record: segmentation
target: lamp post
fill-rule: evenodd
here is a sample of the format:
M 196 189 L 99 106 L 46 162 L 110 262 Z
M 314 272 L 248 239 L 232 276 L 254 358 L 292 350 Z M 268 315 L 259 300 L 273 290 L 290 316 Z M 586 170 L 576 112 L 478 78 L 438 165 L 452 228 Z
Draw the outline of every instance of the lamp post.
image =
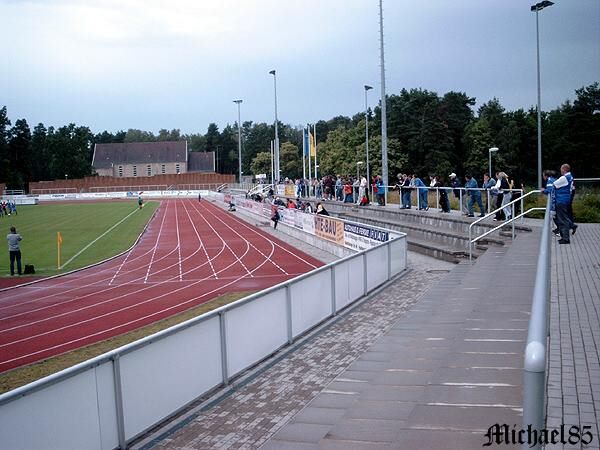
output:
M 493 148 L 489 148 L 488 153 L 489 151 L 489 173 L 490 179 L 492 176 L 492 171 L 491 156 L 493 152 L 496 152 L 500 149 L 496 147 L 491 147 Z
M 244 100 L 239 99 L 237 100 L 233 100 L 233 102 L 237 104 L 238 108 L 238 154 L 239 176 L 239 182 L 241 185 L 242 181 L 242 164 L 241 147 L 242 149 L 241 140 L 241 135 L 240 106 L 243 101 Z
M 538 186 L 542 188 L 542 153 L 541 130 L 542 126 L 541 121 L 541 93 L 540 70 L 540 61 L 539 38 L 539 21 L 538 12 L 545 8 L 553 5 L 554 3 L 548 0 L 544 0 L 531 6 L 531 11 L 536 13 L 536 32 L 537 54 L 537 96 L 538 100 L 537 111 L 537 122 L 538 140 L 537 144 L 538 150 Z
M 357 161 L 359 162 L 356 162 L 357 175 L 357 179 L 359 179 L 359 168 L 361 164 L 362 166 L 363 162 L 361 161 Z
M 275 115 L 275 131 L 274 154 L 274 172 L 276 176 L 275 182 L 278 182 L 280 176 L 279 151 L 278 127 L 277 108 L 277 98 L 276 75 L 276 70 L 272 70 L 268 73 L 274 76 L 274 93 Z
M 367 92 L 374 88 L 368 85 L 364 85 L 365 97 L 365 125 L 366 147 L 366 177 L 369 184 L 370 182 L 370 174 L 369 153 L 369 144 L 368 121 L 368 107 Z
M 387 203 L 388 169 L 388 159 L 387 136 L 387 106 L 385 84 L 385 73 L 384 50 L 383 19 L 383 15 L 382 0 L 379 0 L 380 26 L 380 58 L 381 62 L 380 66 L 381 84 L 381 141 L 382 161 L 382 176 L 385 189 L 385 193 L 384 195 L 386 205 Z

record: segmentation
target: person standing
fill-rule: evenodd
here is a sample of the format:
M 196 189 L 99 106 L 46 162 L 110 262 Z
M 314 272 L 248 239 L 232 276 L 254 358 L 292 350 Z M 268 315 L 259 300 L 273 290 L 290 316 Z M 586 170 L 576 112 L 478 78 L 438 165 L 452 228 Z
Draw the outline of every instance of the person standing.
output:
M 10 270 L 11 276 L 14 276 L 14 264 L 16 259 L 17 265 L 17 272 L 20 276 L 22 273 L 21 257 L 20 244 L 19 244 L 22 239 L 21 235 L 16 232 L 16 229 L 13 225 L 10 229 L 10 232 L 7 236 L 8 246 L 10 261 Z
M 474 203 L 477 203 L 480 211 L 479 217 L 483 217 L 485 216 L 481 193 L 478 188 L 478 184 L 474 177 L 473 178 L 470 174 L 466 174 L 465 177 L 466 182 L 464 187 L 467 188 L 467 195 L 469 196 L 468 205 L 468 217 L 474 217 L 474 208 L 473 210 Z
M 490 177 L 487 173 L 483 173 L 483 183 L 481 187 L 485 189 L 486 197 L 486 211 L 488 214 L 491 210 L 491 206 L 494 202 L 493 198 L 496 194 L 493 189 L 497 181 L 492 177 Z
M 569 218 L 569 205 L 571 201 L 571 188 L 573 180 L 570 170 L 570 166 L 564 163 L 561 167 L 561 176 L 553 184 L 556 204 L 555 204 L 558 226 L 561 237 L 558 244 L 570 244 L 570 238 L 569 234 L 571 222 Z

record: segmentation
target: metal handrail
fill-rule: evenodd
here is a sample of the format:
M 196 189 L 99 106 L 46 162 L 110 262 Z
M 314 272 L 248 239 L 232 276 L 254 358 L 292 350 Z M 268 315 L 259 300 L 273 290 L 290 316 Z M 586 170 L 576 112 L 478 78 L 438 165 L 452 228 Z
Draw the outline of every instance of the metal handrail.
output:
M 548 197 L 537 264 L 536 274 L 528 332 L 527 343 L 524 355 L 523 417 L 523 430 L 529 426 L 533 429 L 540 430 L 544 428 L 545 406 L 545 395 L 547 348 L 547 338 L 549 330 L 548 318 L 551 280 L 551 198 Z M 521 448 L 531 448 L 526 443 Z M 538 445 L 532 448 L 539 448 Z
M 537 209 L 539 208 L 532 208 L 525 213 L 520 214 L 516 218 L 514 215 L 514 205 L 516 202 L 523 201 L 527 197 L 535 193 L 541 193 L 541 190 L 533 190 L 524 195 L 523 195 L 516 199 L 509 202 L 484 216 L 472 222 L 469 226 L 469 261 L 472 262 L 472 247 L 475 242 L 495 231 L 509 224 L 512 224 L 512 237 L 514 240 L 514 221 L 519 218 L 523 217 L 525 214 Z M 504 209 L 509 206 L 512 206 L 512 214 L 510 219 L 477 237 L 473 239 L 472 236 L 472 227 L 494 214 Z

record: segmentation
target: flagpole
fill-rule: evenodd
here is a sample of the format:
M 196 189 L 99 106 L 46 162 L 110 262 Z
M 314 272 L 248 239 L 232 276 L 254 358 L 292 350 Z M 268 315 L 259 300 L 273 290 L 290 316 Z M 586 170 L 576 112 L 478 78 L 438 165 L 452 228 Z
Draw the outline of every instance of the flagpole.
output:
M 60 251 L 61 247 L 60 242 L 60 232 L 57 232 L 57 269 L 60 270 Z
M 316 127 L 316 122 L 313 126 L 313 135 L 315 151 L 315 178 L 318 179 L 317 170 L 317 146 Z
M 308 125 L 307 124 L 306 131 L 308 138 L 308 144 L 309 148 L 308 155 L 308 165 L 309 175 L 309 179 L 312 183 L 312 176 L 311 161 L 310 142 L 310 126 Z M 310 193 L 310 188 L 309 190 L 309 195 Z
M 305 132 L 303 127 L 302 145 L 303 145 L 302 153 L 303 167 L 303 185 L 306 179 L 306 147 Z

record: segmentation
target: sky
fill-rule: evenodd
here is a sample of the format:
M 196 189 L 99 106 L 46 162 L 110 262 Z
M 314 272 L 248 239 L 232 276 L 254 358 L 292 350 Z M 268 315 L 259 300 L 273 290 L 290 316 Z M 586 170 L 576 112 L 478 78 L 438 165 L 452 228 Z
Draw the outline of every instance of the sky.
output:
M 89 126 L 93 132 L 126 130 L 134 128 L 157 133 L 159 129 L 180 129 L 182 133 L 204 133 L 212 121 L 222 128 L 237 121 L 237 105 L 231 101 L 242 98 L 241 121 L 274 122 L 274 68 L 277 72 L 277 104 L 279 121 L 296 126 L 342 115 L 351 116 L 365 109 L 364 84 L 372 85 L 367 102 L 371 108 L 379 102 L 381 91 L 378 0 L 86 0 L 0 0 L 0 35 L 3 45 L 0 68 L 0 106 L 7 106 L 10 120 L 25 118 L 32 128 L 38 123 L 57 127 L 72 123 Z M 422 88 L 442 95 L 449 91 L 464 92 L 477 100 L 476 108 L 495 96 L 508 111 L 537 105 L 536 52 L 536 14 L 530 11 L 533 0 L 428 0 L 383 0 L 386 87 L 388 96 L 404 88 Z M 600 80 L 600 0 L 554 0 L 556 4 L 539 12 L 542 101 L 542 110 L 550 110 L 575 97 L 574 90 Z

